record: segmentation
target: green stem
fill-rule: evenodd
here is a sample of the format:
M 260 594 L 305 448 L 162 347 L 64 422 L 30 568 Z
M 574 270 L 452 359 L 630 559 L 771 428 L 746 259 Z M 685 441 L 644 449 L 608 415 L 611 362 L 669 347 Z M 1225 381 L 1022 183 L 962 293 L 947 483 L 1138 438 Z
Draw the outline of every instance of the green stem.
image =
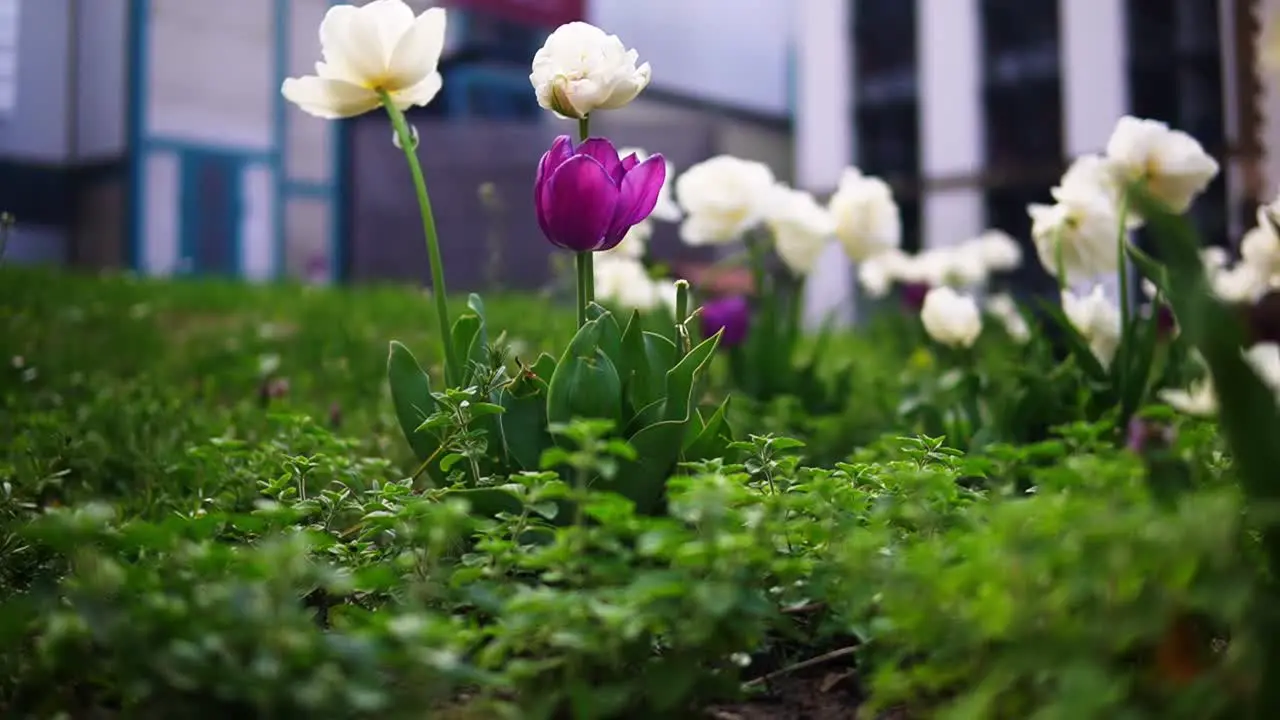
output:
M 593 252 L 576 252 L 577 315 L 578 327 L 584 326 L 587 320 L 586 316 L 587 306 L 591 301 L 588 282 L 593 270 Z
M 1060 224 L 1055 231 L 1055 261 L 1059 292 L 1065 291 L 1068 286 L 1065 269 L 1063 241 L 1064 228 Z
M 458 359 L 455 357 L 450 327 L 443 263 L 432 209 L 425 181 L 416 151 L 416 143 L 403 113 L 397 108 L 387 92 L 379 91 L 383 105 L 390 118 L 409 166 L 416 192 L 421 214 L 429 261 L 434 298 L 444 353 L 444 372 L 446 384 L 452 387 L 460 384 L 461 380 L 456 374 L 459 369 L 455 365 Z
M 589 253 L 584 253 L 587 257 L 583 259 L 580 254 L 579 261 L 579 274 L 582 291 L 582 296 L 579 301 L 583 314 L 587 304 L 595 301 L 594 285 L 594 265 Z M 578 120 L 578 128 L 579 142 L 585 142 L 589 136 L 589 129 L 590 125 L 589 116 L 584 116 Z
M 1127 192 L 1121 195 L 1118 210 L 1118 243 L 1117 248 L 1119 295 L 1119 305 L 1122 323 L 1122 332 L 1128 332 L 1129 328 L 1130 310 L 1129 285 L 1128 258 L 1126 250 L 1128 243 L 1127 215 L 1128 211 L 1128 197 Z

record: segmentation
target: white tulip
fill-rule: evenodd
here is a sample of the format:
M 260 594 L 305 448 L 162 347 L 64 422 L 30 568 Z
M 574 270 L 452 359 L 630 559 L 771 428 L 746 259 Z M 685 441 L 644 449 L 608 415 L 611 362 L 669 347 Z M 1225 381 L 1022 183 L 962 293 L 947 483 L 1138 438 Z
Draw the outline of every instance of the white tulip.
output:
M 1021 344 L 1029 341 L 1031 337 L 1030 327 L 1023 316 L 1019 311 L 1013 298 L 1007 294 L 1002 293 L 990 296 L 986 301 L 985 306 L 986 311 L 1000 322 L 1009 336 L 1016 342 Z
M 874 299 L 880 299 L 887 295 L 894 282 L 902 278 L 901 269 L 908 261 L 904 253 L 898 250 L 891 250 L 876 255 L 857 264 L 857 276 L 859 284 L 867 295 Z
M 1241 262 L 1230 268 L 1222 268 L 1210 271 L 1209 276 L 1210 287 L 1214 295 L 1222 301 L 1231 304 L 1243 304 L 1255 302 L 1268 288 L 1268 277 L 1257 267 L 1249 263 Z
M 1175 410 L 1184 414 L 1201 417 L 1209 417 L 1215 415 L 1218 411 L 1218 398 L 1213 384 L 1210 378 L 1207 377 L 1191 384 L 1187 389 L 1163 389 L 1158 394 L 1160 399 Z
M 403 0 L 374 0 L 363 6 L 335 5 L 327 11 L 320 27 L 320 39 L 324 61 L 316 63 L 316 75 L 284 80 L 281 90 L 284 97 L 309 114 L 326 119 L 353 117 L 377 108 L 382 104 L 380 93 L 384 91 L 399 110 L 428 104 L 442 88 L 442 78 L 438 70 L 439 59 L 444 47 L 446 16 L 442 8 L 430 8 L 417 17 Z
M 1102 190 L 1072 186 L 1055 188 L 1053 192 L 1056 201 L 1054 205 L 1033 204 L 1027 207 L 1032 221 L 1032 236 L 1040 262 L 1051 275 L 1057 276 L 1060 260 L 1066 283 L 1094 280 L 1099 275 L 1115 273 L 1118 267 L 1119 231 L 1117 208 Z
M 1203 191 L 1219 172 L 1219 163 L 1205 152 L 1200 143 L 1187 133 L 1172 129 L 1164 122 L 1125 116 L 1119 120 L 1107 144 L 1106 153 L 1118 182 L 1143 181 L 1152 195 L 1179 213 L 1185 212 L 1197 195 Z
M 976 303 L 972 297 L 960 294 L 947 286 L 933 288 L 926 294 L 922 307 L 920 317 L 926 331 L 931 338 L 942 345 L 966 348 L 972 347 L 981 333 L 982 327 L 981 313 Z
M 654 280 L 649 277 L 647 269 L 636 259 L 624 256 L 598 253 L 593 255 L 594 263 L 594 279 L 596 296 L 602 303 L 615 305 L 622 308 L 646 311 L 654 309 L 662 304 L 663 299 Z
M 946 285 L 958 288 L 969 288 L 984 284 L 988 278 L 988 267 L 977 252 L 964 245 L 930 249 L 916 255 L 922 280 L 931 286 Z
M 888 184 L 879 178 L 864 176 L 857 168 L 847 168 L 829 202 L 828 208 L 835 221 L 836 236 L 843 245 L 848 256 L 855 261 L 865 260 L 877 254 L 900 246 L 902 232 L 900 212 Z
M 780 185 L 775 186 L 766 219 L 774 238 L 774 248 L 779 257 L 796 276 L 804 276 L 811 272 L 834 230 L 834 222 L 826 209 L 819 204 L 809 192 Z
M 1271 342 L 1257 344 L 1249 348 L 1244 354 L 1245 360 L 1268 388 L 1276 395 L 1280 397 L 1280 345 Z
M 1229 261 L 1229 254 L 1226 249 L 1219 246 L 1211 246 L 1201 249 L 1200 253 L 1202 263 L 1208 271 L 1220 269 L 1226 266 Z
M 638 53 L 634 50 L 628 50 L 617 36 L 607 34 L 599 28 L 584 22 L 572 22 L 555 29 L 534 56 L 530 78 L 540 106 L 565 119 L 582 119 L 597 110 L 619 109 L 632 101 L 650 83 L 651 69 L 647 62 L 637 67 Z
M 681 227 L 681 237 L 688 245 L 706 245 L 732 242 L 748 231 L 759 225 L 768 212 L 775 183 L 773 172 L 765 164 L 728 155 L 720 155 L 689 167 L 677 180 L 675 186 L 676 199 L 687 215 Z
M 1023 256 L 1021 245 L 1006 232 L 996 229 L 989 229 L 977 237 L 963 244 L 965 251 L 973 254 L 988 272 L 1001 272 L 1016 269 L 1021 265 Z
M 1071 324 L 1087 342 L 1094 355 L 1104 367 L 1110 365 L 1119 346 L 1122 334 L 1122 319 L 1119 307 L 1105 295 L 1102 286 L 1095 286 L 1088 295 L 1079 295 L 1069 290 L 1062 291 L 1061 298 L 1063 312 Z

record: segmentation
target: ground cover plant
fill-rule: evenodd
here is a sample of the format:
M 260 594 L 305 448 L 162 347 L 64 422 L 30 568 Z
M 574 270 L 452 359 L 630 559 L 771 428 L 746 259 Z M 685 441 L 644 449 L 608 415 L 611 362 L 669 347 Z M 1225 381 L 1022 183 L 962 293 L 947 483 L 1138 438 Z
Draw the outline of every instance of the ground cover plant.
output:
M 401 111 L 435 96 L 444 10 L 415 15 L 399 0 L 331 10 L 318 77 L 289 80 L 282 92 L 310 113 L 335 119 L 381 108 L 390 114 L 421 205 L 432 289 L 255 287 L 210 280 L 165 281 L 0 267 L 0 708 L 4 717 L 521 718 L 701 717 L 728 718 L 1230 718 L 1262 716 L 1273 706 L 1280 649 L 1277 606 L 1280 347 L 1271 328 L 1280 233 L 1267 206 L 1234 261 L 1202 247 L 1182 215 L 1219 169 L 1191 138 L 1156 122 L 1123 117 L 1105 154 L 1077 159 L 1047 205 L 1028 208 L 1037 259 L 1060 283 L 1055 298 L 1016 300 L 991 289 L 1025 258 L 1011 237 L 992 232 L 950 248 L 903 255 L 896 206 L 886 184 L 850 169 L 826 207 L 743 158 L 713 158 L 675 178 L 659 153 L 621 153 L 589 131 L 593 112 L 618 110 L 645 88 L 651 71 L 615 37 L 578 22 L 557 30 L 531 63 L 539 102 L 578 127 L 551 145 L 531 186 L 543 234 L 574 257 L 575 300 L 567 307 L 532 296 L 449 297 L 416 137 Z M 652 220 L 679 222 L 687 243 L 740 243 L 754 282 L 750 296 L 713 297 L 704 287 L 662 277 L 641 247 Z M 803 330 L 795 314 L 807 274 L 833 234 L 886 310 L 862 327 Z M 1096 284 L 1114 275 L 1124 291 L 1118 304 Z M 1139 225 L 1155 243 L 1150 254 L 1129 241 Z

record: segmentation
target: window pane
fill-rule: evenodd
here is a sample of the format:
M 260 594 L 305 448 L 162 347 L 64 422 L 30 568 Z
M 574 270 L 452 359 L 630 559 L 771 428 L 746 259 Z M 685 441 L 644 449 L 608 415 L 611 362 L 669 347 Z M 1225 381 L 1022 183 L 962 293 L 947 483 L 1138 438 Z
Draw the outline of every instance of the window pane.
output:
M 916 0 L 859 0 L 854 10 L 853 46 L 856 53 L 856 73 L 870 77 L 907 70 L 912 77 L 917 64 L 916 55 Z

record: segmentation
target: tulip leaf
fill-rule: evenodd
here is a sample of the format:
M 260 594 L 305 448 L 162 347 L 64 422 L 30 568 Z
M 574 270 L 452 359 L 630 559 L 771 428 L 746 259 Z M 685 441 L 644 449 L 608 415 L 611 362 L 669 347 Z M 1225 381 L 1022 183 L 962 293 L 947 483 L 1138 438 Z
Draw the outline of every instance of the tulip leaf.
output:
M 675 343 L 661 335 L 643 330 L 640 338 L 644 360 L 643 365 L 636 367 L 633 376 L 633 387 L 630 398 L 634 408 L 642 408 L 665 396 L 666 386 L 666 375 L 676 364 L 678 353 Z
M 717 348 L 723 331 L 719 331 L 692 349 L 666 376 L 666 405 L 664 411 L 664 419 L 683 421 L 688 419 L 693 399 L 695 379 L 707 364 Z
M 1044 311 L 1060 329 L 1063 338 L 1072 357 L 1081 368 L 1091 379 L 1101 383 L 1109 383 L 1111 375 L 1094 354 L 1088 342 L 1070 321 L 1059 304 L 1042 301 L 1042 307 Z
M 536 374 L 519 376 L 499 391 L 499 403 L 505 410 L 497 420 L 509 463 L 523 470 L 534 471 L 538 469 L 542 452 L 553 444 L 547 428 L 547 415 L 548 383 Z
M 1134 207 L 1147 222 L 1148 230 L 1159 242 L 1167 263 L 1169 286 L 1178 290 L 1169 294 L 1184 337 L 1197 347 L 1207 363 L 1220 402 L 1219 424 L 1245 491 L 1251 501 L 1266 507 L 1280 499 L 1280 478 L 1275 471 L 1280 464 L 1280 412 L 1275 395 L 1242 356 L 1246 333 L 1239 318 L 1225 305 L 1211 294 L 1200 254 L 1200 242 L 1188 220 L 1175 215 L 1147 194 L 1141 186 L 1135 185 L 1128 190 Z M 1273 526 L 1264 530 L 1263 537 L 1273 575 L 1280 571 L 1280 530 Z
M 651 514 L 660 511 L 665 493 L 665 483 L 680 457 L 687 427 L 691 421 L 691 408 L 695 381 L 709 361 L 720 339 L 720 332 L 694 348 L 677 364 L 667 372 L 664 381 L 666 397 L 645 408 L 643 415 L 655 406 L 661 409 L 663 420 L 642 427 L 628 440 L 636 452 L 636 458 L 621 464 L 614 479 L 602 484 L 603 488 L 618 492 L 635 502 L 638 512 Z
M 686 439 L 682 454 L 684 460 L 689 461 L 723 457 L 727 451 L 732 440 L 732 432 L 727 417 L 731 397 L 726 397 L 714 414 L 703 423 L 700 432 L 690 440 Z
M 641 408 L 629 422 L 624 430 L 624 434 L 629 436 L 649 425 L 662 421 L 666 404 L 666 398 L 661 398 Z
M 661 512 L 666 483 L 679 458 L 686 421 L 662 421 L 643 428 L 629 439 L 630 445 L 634 448 L 636 455 L 635 459 L 622 462 L 614 479 L 597 481 L 597 487 L 621 494 L 634 502 L 639 513 L 652 515 Z
M 610 359 L 618 370 L 619 377 L 625 380 L 620 361 L 623 354 L 622 347 L 622 332 L 614 315 L 595 302 L 589 304 L 586 311 L 588 318 L 600 324 L 600 332 L 599 347 Z
M 549 423 L 566 423 L 576 418 L 612 420 L 620 426 L 622 422 L 621 382 L 612 362 L 603 351 L 597 349 L 592 356 L 567 356 L 558 366 L 548 388 L 547 415 Z
M 453 326 L 451 334 L 452 335 L 454 351 L 458 356 L 453 362 L 464 385 L 471 381 L 469 363 L 473 361 L 482 362 L 486 361 L 483 337 L 483 324 L 480 318 L 473 314 L 467 313 L 458 317 Z
M 419 432 L 418 428 L 435 410 L 435 401 L 431 393 L 430 379 L 409 349 L 398 341 L 391 341 L 387 366 L 388 381 L 396 416 L 405 437 L 419 462 L 424 462 L 436 452 L 439 446 L 437 439 L 428 432 Z

